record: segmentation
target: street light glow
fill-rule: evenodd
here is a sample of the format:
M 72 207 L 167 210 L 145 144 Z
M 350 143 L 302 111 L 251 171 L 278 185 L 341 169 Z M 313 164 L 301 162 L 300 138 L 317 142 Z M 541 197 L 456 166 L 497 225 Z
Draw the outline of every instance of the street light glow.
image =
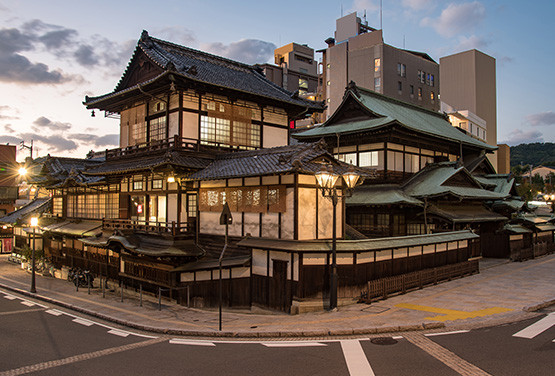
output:
M 31 227 L 37 227 L 38 225 L 38 217 L 31 217 L 30 223 Z
M 20 176 L 25 176 L 27 173 L 27 169 L 23 167 L 20 167 L 18 171 Z

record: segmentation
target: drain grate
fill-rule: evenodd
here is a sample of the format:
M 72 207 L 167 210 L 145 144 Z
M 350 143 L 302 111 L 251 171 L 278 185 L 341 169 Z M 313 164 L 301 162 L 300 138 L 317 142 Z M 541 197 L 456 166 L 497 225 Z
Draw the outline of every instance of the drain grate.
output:
M 377 338 L 370 339 L 371 343 L 378 345 L 392 345 L 398 343 L 398 341 L 390 337 L 379 337 Z

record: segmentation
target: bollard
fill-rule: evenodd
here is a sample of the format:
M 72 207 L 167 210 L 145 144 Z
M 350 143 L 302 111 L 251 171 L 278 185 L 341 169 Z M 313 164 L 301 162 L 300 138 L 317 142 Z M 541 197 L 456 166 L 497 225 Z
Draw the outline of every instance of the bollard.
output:
M 159 307 L 159 311 L 161 311 L 161 291 L 162 291 L 161 287 L 159 287 L 158 292 L 158 299 Z
M 143 304 L 142 289 L 142 285 L 141 283 L 139 287 L 140 297 L 140 305 L 142 308 Z
M 103 282 L 101 278 L 102 292 L 102 297 L 105 298 L 106 283 L 108 281 L 106 280 Z
M 121 280 L 120 279 L 120 284 L 121 298 L 121 302 L 123 302 L 123 284 Z

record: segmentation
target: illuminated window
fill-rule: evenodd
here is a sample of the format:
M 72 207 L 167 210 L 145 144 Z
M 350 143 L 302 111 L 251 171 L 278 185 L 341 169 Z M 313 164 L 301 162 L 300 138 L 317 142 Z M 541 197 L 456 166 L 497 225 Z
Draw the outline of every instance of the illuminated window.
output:
M 430 93 L 430 97 L 431 101 L 434 101 L 435 99 L 435 95 L 433 91 Z
M 143 196 L 132 196 L 131 199 L 131 206 L 130 211 L 131 215 L 131 219 L 144 219 L 145 217 L 145 197 Z
M 374 89 L 376 92 L 380 92 L 381 90 L 381 79 L 380 77 L 376 77 L 375 79 L 374 77 Z
M 421 100 L 422 98 L 422 89 L 420 86 L 418 89 L 418 99 Z
M 150 102 L 150 104 L 149 109 L 151 114 L 152 114 L 166 110 L 166 103 L 162 101 L 157 101 L 159 102 Z
M 331 65 L 329 62 L 327 65 L 327 69 L 328 69 L 332 66 Z
M 299 90 L 302 91 L 308 91 L 308 81 L 307 79 L 299 78 L 298 85 L 299 83 Z
M 377 151 L 370 151 L 368 152 L 360 152 L 359 155 L 359 166 L 364 167 L 377 167 L 379 164 L 379 152 Z
M 195 194 L 188 194 L 187 197 L 187 213 L 189 218 L 193 218 L 197 216 L 197 195 Z
M 430 86 L 434 87 L 434 75 L 430 75 Z
M 374 71 L 376 72 L 380 72 L 381 70 L 381 58 L 375 58 L 374 61 Z
M 153 180 L 152 181 L 152 189 L 162 189 L 162 185 L 163 183 L 162 179 L 155 179 Z
M 355 153 L 347 153 L 345 154 L 339 154 L 337 155 L 337 159 L 343 162 L 355 165 L 357 164 L 357 154 Z
M 134 145 L 138 145 L 146 142 L 146 124 L 145 122 L 141 122 L 135 124 L 131 126 L 131 136 L 132 140 L 131 140 L 130 144 Z
M 330 81 L 327 81 L 327 86 L 330 86 L 331 82 L 330 84 Z
M 141 180 L 137 181 L 133 181 L 133 190 L 143 190 L 143 181 Z

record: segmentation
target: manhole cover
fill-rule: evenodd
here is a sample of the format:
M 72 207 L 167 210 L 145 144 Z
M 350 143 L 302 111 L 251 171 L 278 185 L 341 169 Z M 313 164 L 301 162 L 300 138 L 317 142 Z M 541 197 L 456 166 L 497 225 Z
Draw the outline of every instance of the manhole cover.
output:
M 398 341 L 390 337 L 377 337 L 379 338 L 375 338 L 371 339 L 371 343 L 378 345 L 392 345 L 397 343 Z

